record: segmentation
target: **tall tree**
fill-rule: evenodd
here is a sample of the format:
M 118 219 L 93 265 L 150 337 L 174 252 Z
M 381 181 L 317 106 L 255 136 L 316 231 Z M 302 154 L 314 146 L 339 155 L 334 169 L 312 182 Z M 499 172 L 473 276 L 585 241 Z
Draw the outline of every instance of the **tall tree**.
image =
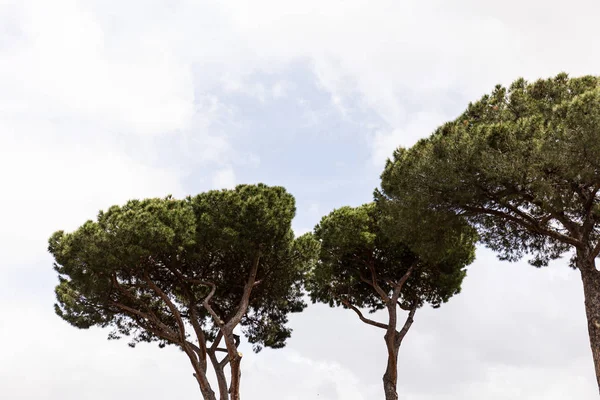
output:
M 415 221 L 422 210 L 435 210 L 441 215 L 460 215 L 477 228 L 484 243 L 499 254 L 502 259 L 514 261 L 527 254 L 531 255 L 530 263 L 541 268 L 568 251 L 573 251 L 571 266 L 579 270 L 583 283 L 589 334 L 596 374 L 600 387 L 600 273 L 594 264 L 600 252 L 600 97 L 600 79 L 592 76 L 571 79 L 564 72 L 553 78 L 529 83 L 521 78 L 507 88 L 498 85 L 492 93 L 469 105 L 466 111 L 456 119 L 438 128 L 432 136 L 419 142 L 408 150 L 398 148 L 382 175 L 383 194 L 405 221 Z
M 354 208 L 344 206 L 324 217 L 314 231 L 315 238 L 320 242 L 320 260 L 309 275 L 307 284 L 312 300 L 353 310 L 362 322 L 385 331 L 384 337 L 388 355 L 383 381 L 385 395 L 388 400 L 397 399 L 398 352 L 402 342 L 412 324 L 416 310 L 427 302 L 437 308 L 458 292 L 465 274 L 464 267 L 472 261 L 474 252 L 472 231 L 468 229 L 461 232 L 446 230 L 444 240 L 438 243 L 439 250 L 437 258 L 420 257 L 395 235 L 386 234 L 385 216 L 375 202 Z M 381 309 L 387 311 L 387 322 L 379 322 L 365 316 L 360 308 L 374 312 Z M 408 315 L 401 327 L 398 313 L 399 309 L 407 311 Z
M 281 187 L 258 185 L 238 185 L 234 190 L 211 191 L 181 200 L 171 198 L 135 200 L 99 213 L 96 221 L 88 221 L 73 233 L 55 232 L 49 240 L 49 250 L 56 259 L 55 268 L 59 275 L 56 310 L 58 315 L 75 327 L 84 329 L 92 326 L 113 327 L 109 339 L 131 336 L 131 347 L 140 342 L 157 341 L 161 347 L 170 344 L 179 347 L 188 357 L 204 399 L 217 399 L 207 377 L 207 362 L 211 363 L 216 373 L 221 400 L 239 399 L 241 353 L 237 349 L 240 339 L 234 331 L 239 325 L 256 352 L 264 347 L 281 348 L 292 332 L 286 325 L 288 313 L 301 311 L 306 306 L 302 299 L 301 280 L 315 253 L 315 246 L 308 237 L 294 238 L 290 223 L 295 213 L 294 198 Z M 229 388 L 225 369 L 228 363 L 230 372 Z

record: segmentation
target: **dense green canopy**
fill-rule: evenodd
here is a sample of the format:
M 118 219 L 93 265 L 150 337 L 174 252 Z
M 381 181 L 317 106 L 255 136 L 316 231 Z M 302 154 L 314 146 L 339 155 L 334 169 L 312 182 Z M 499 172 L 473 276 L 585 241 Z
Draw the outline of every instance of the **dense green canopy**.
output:
M 395 201 L 406 221 L 415 221 L 419 211 L 428 210 L 463 215 L 479 230 L 481 240 L 508 260 L 515 260 L 527 253 L 533 254 L 532 263 L 540 267 L 582 241 L 582 234 L 589 241 L 597 241 L 599 234 L 597 224 L 600 211 L 597 206 L 596 195 L 600 182 L 600 87 L 598 78 L 589 76 L 571 79 L 564 73 L 553 78 L 529 83 L 520 78 L 508 88 L 500 86 L 477 102 L 470 105 L 460 117 L 438 128 L 431 137 L 420 141 L 410 149 L 398 149 L 382 175 L 383 193 Z
M 434 229 L 443 221 L 465 220 L 478 230 L 482 241 L 504 259 L 514 261 L 530 253 L 530 264 L 543 267 L 569 250 L 573 251 L 572 266 L 580 271 L 583 282 L 589 333 L 598 382 L 600 387 L 600 274 L 595 265 L 600 249 L 600 78 L 592 76 L 571 79 L 564 73 L 553 78 L 529 83 L 520 78 L 508 88 L 497 86 L 495 90 L 469 106 L 457 119 L 442 126 L 430 137 L 419 142 L 410 149 L 398 149 L 382 175 L 382 195 L 402 221 Z M 434 216 L 424 225 L 421 215 Z
M 308 237 L 295 239 L 290 225 L 295 213 L 294 198 L 281 187 L 259 185 L 238 185 L 234 190 L 211 191 L 181 200 L 171 198 L 134 200 L 99 213 L 97 221 L 88 221 L 73 233 L 57 232 L 50 239 L 49 249 L 55 258 L 60 281 L 56 289 L 58 303 L 55 307 L 58 315 L 77 328 L 87 328 L 95 325 L 114 328 L 110 338 L 132 335 L 132 345 L 140 341 L 158 341 L 161 345 L 174 344 L 186 349 L 195 349 L 194 357 L 206 368 L 206 340 L 219 341 L 223 335 L 226 342 L 238 322 L 257 352 L 263 345 L 274 348 L 283 347 L 292 330 L 286 326 L 288 313 L 301 311 L 305 307 L 301 289 L 302 279 L 315 251 L 314 244 Z
M 344 300 L 359 308 L 367 308 L 372 311 L 382 309 L 387 305 L 378 292 L 374 289 L 372 281 L 374 275 L 377 284 L 389 295 L 394 289 L 394 282 L 398 282 L 412 267 L 413 272 L 404 284 L 399 296 L 399 300 L 403 308 L 421 307 L 426 301 L 436 307 L 458 293 L 465 274 L 464 267 L 473 260 L 473 237 L 465 237 L 462 243 L 446 253 L 453 256 L 435 262 L 415 254 L 401 238 L 387 233 L 381 209 L 374 202 L 357 207 L 342 207 L 325 216 L 315 230 L 315 238 L 321 242 L 320 261 L 313 271 L 309 283 L 309 289 L 313 300 L 339 306 Z

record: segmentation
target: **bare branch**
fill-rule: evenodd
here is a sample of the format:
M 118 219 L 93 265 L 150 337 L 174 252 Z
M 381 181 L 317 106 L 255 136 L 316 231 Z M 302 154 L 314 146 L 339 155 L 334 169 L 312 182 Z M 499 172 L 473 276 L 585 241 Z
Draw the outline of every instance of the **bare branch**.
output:
M 185 327 L 180 313 L 178 309 L 165 293 L 149 278 L 147 271 L 144 271 L 144 280 L 149 286 L 167 305 L 173 315 L 176 319 L 179 330 L 180 337 L 182 341 L 185 341 L 186 332 L 185 331 Z
M 407 333 L 411 326 L 414 321 L 414 316 L 417 308 L 415 304 L 411 309 L 402 329 L 397 334 L 397 344 L 395 344 L 399 347 L 401 342 Z
M 401 291 L 404 285 L 409 278 L 413 271 L 415 267 L 416 263 L 412 265 L 411 266 L 407 271 L 395 285 L 394 288 L 390 301 L 395 305 L 398 301 Z
M 515 223 L 531 231 L 546 235 L 560 241 L 571 245 L 577 248 L 583 248 L 583 243 L 579 240 L 563 234 L 559 232 L 542 227 L 537 221 L 533 222 L 529 222 L 505 212 L 493 209 L 482 207 L 466 206 L 463 208 L 467 211 L 486 214 L 500 217 L 507 220 Z
M 377 276 L 373 260 L 371 260 L 368 264 L 369 270 L 371 274 L 372 286 L 380 296 L 386 303 L 389 302 L 390 299 L 385 291 L 381 288 L 377 282 Z
M 190 305 L 189 305 L 191 316 L 190 320 L 195 333 L 197 338 L 198 343 L 200 350 L 199 356 L 202 363 L 203 369 L 207 370 L 206 369 L 206 354 L 207 350 L 206 343 L 206 338 L 199 322 L 199 317 L 194 303 L 190 297 Z
M 217 364 L 222 368 L 223 368 L 228 364 L 230 360 L 229 356 L 226 357 Z
M 168 265 L 171 263 L 165 263 L 166 267 L 172 272 L 173 272 L 180 281 L 181 286 L 189 302 L 188 307 L 190 314 L 188 317 L 191 323 L 197 339 L 199 347 L 197 351 L 203 370 L 206 370 L 207 366 L 207 355 L 206 338 L 200 324 L 200 317 L 197 310 L 195 297 L 191 291 L 188 283 L 182 273 L 174 266 Z
M 110 304 L 115 307 L 117 307 L 124 311 L 149 321 L 157 325 L 162 329 L 168 334 L 176 337 L 178 335 L 172 329 L 162 322 L 158 316 L 151 310 L 146 306 L 147 312 L 145 313 L 141 311 L 127 306 L 118 302 L 110 301 Z M 135 303 L 139 303 L 139 299 L 134 296 L 126 289 L 121 286 L 116 278 L 113 274 L 111 277 L 114 287 L 120 292 Z M 177 342 L 178 340 L 173 341 Z
M 386 330 L 390 327 L 389 326 L 385 324 L 364 317 L 361 311 L 350 303 L 347 299 L 341 299 L 340 301 L 347 307 L 354 311 L 358 316 L 361 321 L 367 324 Z
M 219 327 L 223 326 L 224 322 L 218 315 L 210 305 L 210 301 L 214 295 L 216 291 L 216 286 L 213 282 L 207 281 L 197 281 L 196 283 L 207 286 L 211 287 L 210 291 L 203 301 L 203 306 L 209 313 L 212 317 L 214 321 Z
M 231 331 L 241 320 L 243 316 L 247 310 L 252 289 L 255 283 L 261 254 L 260 250 L 258 250 L 255 256 L 253 261 L 248 279 L 244 287 L 243 294 L 235 314 L 225 325 L 228 331 Z

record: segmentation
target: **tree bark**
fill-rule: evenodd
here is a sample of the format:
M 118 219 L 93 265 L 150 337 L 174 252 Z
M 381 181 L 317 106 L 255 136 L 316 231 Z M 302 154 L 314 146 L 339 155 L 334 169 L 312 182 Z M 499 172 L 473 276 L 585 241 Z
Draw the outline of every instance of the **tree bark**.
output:
M 242 355 L 238 351 L 233 334 L 230 330 L 229 332 L 224 332 L 224 338 L 228 352 L 229 361 L 230 367 L 230 386 L 229 391 L 231 400 L 239 400 L 240 396 L 239 389 L 240 391 L 241 369 L 241 363 Z
M 389 332 L 384 335 L 388 353 L 387 365 L 386 370 L 383 376 L 383 382 L 385 397 L 386 400 L 398 400 L 397 387 L 397 377 L 398 373 L 397 368 L 397 362 L 399 347 L 396 343 L 395 337 L 396 335 L 396 331 L 391 334 Z
M 200 367 L 199 363 L 193 360 L 194 354 L 191 354 L 189 349 L 184 348 L 184 351 L 188 354 L 188 358 L 189 357 L 195 372 L 193 375 L 196 379 L 198 383 L 204 400 L 216 400 L 215 394 L 211 387 L 206 375 L 205 371 Z
M 583 283 L 586 315 L 587 317 L 589 337 L 595 369 L 597 382 L 600 390 L 600 272 L 596 270 L 594 259 L 590 259 L 590 257 L 580 257 L 578 253 L 577 266 L 580 270 Z
M 236 312 L 234 316 L 224 325 L 220 329 L 223 334 L 224 339 L 228 353 L 231 374 L 229 391 L 231 400 L 239 400 L 240 396 L 239 392 L 240 388 L 241 372 L 240 363 L 241 365 L 242 354 L 237 350 L 238 343 L 234 337 L 233 329 L 240 323 L 243 316 L 247 311 L 252 290 L 255 285 L 261 254 L 260 248 L 258 249 L 253 260 L 249 276 L 244 287 L 244 291 Z
M 212 350 L 208 350 L 208 355 L 210 359 L 214 369 L 217 379 L 219 390 L 220 395 L 219 400 L 229 400 L 229 395 L 226 376 L 224 370 L 224 365 L 218 360 L 214 350 L 210 349 Z
M 384 337 L 388 354 L 387 366 L 383 378 L 384 391 L 386 400 L 398 400 L 397 387 L 398 365 L 398 353 L 403 340 L 414 321 L 414 315 L 416 311 L 416 306 L 412 307 L 404 324 L 400 331 L 396 331 L 396 324 L 397 318 L 395 308 L 393 311 L 388 308 L 390 316 L 390 324 L 385 336 Z
M 195 374 L 194 374 L 199 384 L 202 395 L 204 400 L 216 400 L 216 397 L 214 391 L 210 388 L 211 387 L 206 385 L 207 382 L 206 377 L 200 378 Z

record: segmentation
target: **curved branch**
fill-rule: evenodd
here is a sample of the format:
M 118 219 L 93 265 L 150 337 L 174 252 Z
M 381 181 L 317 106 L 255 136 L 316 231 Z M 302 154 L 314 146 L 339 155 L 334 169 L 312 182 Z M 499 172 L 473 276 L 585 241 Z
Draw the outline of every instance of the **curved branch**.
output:
M 467 206 L 462 207 L 467 211 L 478 213 L 491 215 L 500 217 L 507 220 L 515 223 L 531 231 L 546 235 L 557 240 L 571 245 L 577 248 L 583 247 L 583 243 L 576 239 L 558 232 L 541 227 L 537 222 L 533 223 L 529 223 L 508 213 L 493 209 L 483 207 Z
M 207 281 L 196 281 L 196 283 L 210 287 L 211 289 L 209 293 L 203 301 L 203 306 L 209 313 L 212 317 L 215 323 L 220 327 L 224 326 L 224 322 L 218 315 L 210 305 L 210 301 L 214 295 L 216 291 L 216 286 L 213 282 Z
M 199 356 L 203 367 L 206 371 L 206 366 L 207 362 L 206 357 L 207 350 L 206 343 L 206 338 L 199 322 L 199 317 L 197 313 L 196 307 L 194 303 L 190 301 L 190 306 L 191 318 L 189 318 L 197 338 L 200 349 Z
M 373 261 L 365 262 L 368 266 L 371 276 L 371 280 L 367 279 L 359 270 L 359 275 L 362 281 L 372 286 L 377 293 L 386 304 L 390 299 L 387 293 L 381 288 L 377 282 L 377 276 L 374 265 Z
M 158 316 L 151 310 L 146 313 L 117 302 L 111 300 L 109 301 L 112 306 L 117 307 L 124 311 L 145 319 L 152 322 L 157 325 L 164 330 L 170 335 L 177 336 L 175 332 L 168 326 L 162 322 Z M 116 276 L 112 275 L 111 278 L 113 284 L 116 288 L 120 292 L 135 303 L 139 303 L 139 299 L 134 296 L 126 289 L 121 286 L 117 281 Z
M 231 331 L 241 320 L 243 316 L 247 310 L 252 289 L 255 283 L 258 270 L 259 263 L 261 256 L 260 250 L 258 250 L 255 256 L 253 261 L 248 279 L 244 287 L 242 296 L 235 314 L 225 325 L 228 331 Z
M 366 318 L 359 309 L 351 304 L 350 303 L 347 299 L 341 299 L 340 301 L 347 307 L 354 311 L 358 316 L 361 321 L 367 324 L 386 330 L 390 327 L 389 326 L 385 324 Z
M 397 303 L 402 289 L 404 285 L 411 275 L 417 263 L 415 262 L 407 271 L 395 285 L 394 288 L 391 299 L 390 300 L 390 305 L 391 307 L 393 303 L 394 310 Z
M 144 271 L 144 280 L 157 295 L 165 302 L 175 318 L 177 322 L 179 328 L 181 340 L 185 342 L 185 327 L 180 313 L 177 308 L 169 298 L 149 277 L 147 271 Z
M 161 322 L 157 320 L 157 318 L 151 314 L 144 313 L 140 311 L 135 309 L 113 301 L 110 301 L 109 304 L 122 310 L 123 312 L 131 314 L 130 317 L 136 320 L 136 322 L 142 326 L 142 328 L 146 329 L 158 336 L 175 344 L 179 344 L 179 340 L 177 334 Z M 154 328 L 142 322 L 133 316 L 140 318 L 145 321 L 158 325 L 163 329 Z

